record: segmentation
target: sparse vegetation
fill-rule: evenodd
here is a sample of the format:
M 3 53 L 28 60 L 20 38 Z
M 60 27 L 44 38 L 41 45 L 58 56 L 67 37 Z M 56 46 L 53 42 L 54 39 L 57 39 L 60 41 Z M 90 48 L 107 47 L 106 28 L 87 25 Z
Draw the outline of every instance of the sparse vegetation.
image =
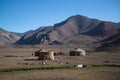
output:
M 41 65 L 39 66 L 24 66 L 11 68 L 0 69 L 0 73 L 3 72 L 10 72 L 17 71 L 21 71 L 34 70 L 46 70 L 59 69 L 69 69 L 74 67 L 71 65 Z
M 21 71 L 35 70 L 48 70 L 61 69 L 75 69 L 75 66 L 73 65 L 63 65 L 59 64 L 61 65 L 47 65 L 33 66 L 24 66 L 11 68 L 7 68 L 3 69 L 5 68 L 1 69 L 0 68 L 0 73 L 4 72 L 8 72 Z M 102 67 L 109 67 L 107 68 L 112 67 L 116 67 L 120 68 L 120 65 L 116 65 L 114 64 L 112 65 L 86 65 L 82 67 L 85 68 L 89 68 Z M 77 69 L 78 69 L 78 68 L 77 67 Z
M 93 68 L 92 66 L 92 68 L 76 69 L 55 69 L 41 70 L 37 70 L 21 71 L 11 72 L 3 73 L 1 74 L 0 72 L 0 79 L 5 80 L 9 80 L 7 79 L 12 80 L 81 80 L 79 79 L 86 80 L 119 80 L 120 76 L 119 78 L 120 74 L 118 73 L 120 73 L 120 69 L 119 68 L 111 67 L 97 67 Z
M 107 65 L 109 64 L 104 64 L 102 65 L 91 65 L 91 67 L 119 67 L 120 69 L 120 65 L 113 64 Z
M 6 47 L 4 47 L 0 48 L 0 79 L 3 80 L 119 80 L 120 72 L 120 56 L 119 52 L 104 52 L 86 51 L 86 56 L 69 56 L 68 53 L 64 53 L 67 55 L 59 56 L 55 56 L 55 61 L 46 61 L 46 64 L 44 65 L 40 64 L 42 61 L 37 60 L 37 57 L 33 56 L 32 53 L 39 49 L 40 46 L 36 46 L 32 48 L 31 46 L 12 47 L 8 46 Z M 44 47 L 47 49 L 55 51 L 55 50 L 60 51 L 69 51 L 71 48 L 68 47 L 66 48 L 62 46 L 50 46 L 52 45 Z M 84 67 L 80 69 L 78 68 L 74 68 L 74 65 L 78 65 L 79 64 L 83 64 L 84 66 Z

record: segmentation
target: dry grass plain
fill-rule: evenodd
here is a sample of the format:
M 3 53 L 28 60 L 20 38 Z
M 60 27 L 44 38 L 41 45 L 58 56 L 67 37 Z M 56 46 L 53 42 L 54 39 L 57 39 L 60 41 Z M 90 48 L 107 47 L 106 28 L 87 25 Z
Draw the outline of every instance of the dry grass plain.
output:
M 33 70 L 28 70 L 4 72 L 0 72 L 0 80 L 120 80 L 120 67 L 107 67 L 101 66 L 103 67 L 88 67 L 80 69 L 57 69 Z M 46 64 L 48 65 L 54 65 L 59 63 L 66 64 L 77 64 L 94 65 L 120 65 L 120 53 L 118 52 L 101 52 L 87 51 L 87 55 L 85 56 L 77 56 L 72 57 L 68 55 L 68 51 L 73 49 L 70 47 L 71 48 L 60 46 L 45 46 L 46 49 L 56 51 L 62 51 L 66 52 L 66 55 L 62 56 L 56 56 L 55 59 L 58 62 L 55 62 L 51 63 L 50 61 L 46 61 L 50 64 Z M 14 68 L 28 66 L 26 67 L 35 66 L 41 66 L 40 61 L 37 60 L 37 57 L 35 57 L 31 54 L 33 53 L 41 47 L 39 46 L 1 46 L 0 49 L 0 70 L 5 69 L 9 69 Z
M 29 71 L 17 72 L 5 73 L 0 75 L 0 79 L 3 80 L 119 80 L 120 78 L 120 69 L 118 68 L 109 68 L 103 67 L 101 68 L 95 68 L 79 69 L 64 69 L 48 70 L 35 70 Z

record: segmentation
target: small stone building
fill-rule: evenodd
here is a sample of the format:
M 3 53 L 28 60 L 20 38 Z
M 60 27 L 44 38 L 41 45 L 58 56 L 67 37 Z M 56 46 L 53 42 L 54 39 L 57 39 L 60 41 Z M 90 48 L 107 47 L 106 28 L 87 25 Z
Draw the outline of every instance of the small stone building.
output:
M 35 52 L 35 56 L 38 56 L 38 59 L 41 60 L 54 60 L 54 52 L 52 51 L 47 51 L 43 49 L 41 49 Z

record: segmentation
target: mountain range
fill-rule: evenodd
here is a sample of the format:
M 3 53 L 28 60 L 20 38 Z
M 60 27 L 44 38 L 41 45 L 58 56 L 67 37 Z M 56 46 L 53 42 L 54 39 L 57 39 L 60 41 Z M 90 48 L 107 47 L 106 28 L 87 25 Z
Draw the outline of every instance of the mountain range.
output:
M 78 15 L 74 15 L 61 22 L 57 23 L 54 25 L 53 26 L 49 26 L 41 27 L 35 30 L 29 31 L 23 35 L 22 36 L 19 40 L 16 40 L 15 44 L 22 45 L 34 45 L 38 44 L 51 45 L 76 45 L 94 47 L 101 47 L 112 46 L 110 45 L 115 46 L 120 44 L 120 23 L 117 23 L 108 21 L 104 21 L 96 19 L 85 17 L 87 16 Z

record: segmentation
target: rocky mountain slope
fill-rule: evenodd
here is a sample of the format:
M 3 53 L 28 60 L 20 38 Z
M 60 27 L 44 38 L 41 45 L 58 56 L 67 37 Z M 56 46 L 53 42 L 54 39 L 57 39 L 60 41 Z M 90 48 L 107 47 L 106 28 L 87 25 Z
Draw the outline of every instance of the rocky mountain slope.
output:
M 101 48 L 110 47 L 112 46 L 113 47 L 119 47 L 120 45 L 120 33 L 118 33 L 114 35 L 109 37 L 110 38 L 107 38 L 99 42 L 103 45 L 99 47 Z
M 0 45 L 6 45 L 11 44 L 15 42 L 20 39 L 20 36 L 17 36 L 17 35 L 7 31 L 1 28 L 0 29 Z
M 111 22 L 98 20 L 96 19 L 89 18 L 85 16 L 78 15 L 72 16 L 65 20 L 61 22 L 54 25 L 55 26 L 50 26 L 39 29 L 37 29 L 25 35 L 19 40 L 14 44 L 26 44 L 24 45 L 33 44 L 54 44 L 54 42 L 59 44 L 65 44 L 69 45 L 67 44 L 76 45 L 82 45 L 80 44 L 90 45 L 94 43 L 99 42 L 105 39 L 109 38 L 114 35 L 120 33 L 120 24 L 118 23 Z

